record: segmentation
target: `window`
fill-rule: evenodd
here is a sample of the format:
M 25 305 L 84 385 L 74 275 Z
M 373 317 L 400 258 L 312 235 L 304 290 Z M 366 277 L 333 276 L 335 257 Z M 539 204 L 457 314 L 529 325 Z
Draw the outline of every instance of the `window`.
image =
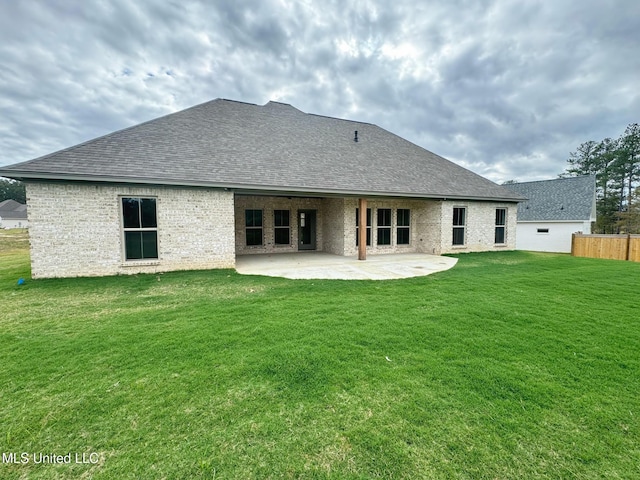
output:
M 466 207 L 454 207 L 453 212 L 453 234 L 452 245 L 464 245 L 465 243 L 466 210 Z
M 262 210 L 245 210 L 246 243 L 247 246 L 259 246 L 263 244 L 263 233 Z
M 495 233 L 495 244 L 502 244 L 506 243 L 506 208 L 496 208 Z
M 549 232 L 549 228 L 538 228 L 537 231 L 538 234 L 548 234 Z
M 377 209 L 377 245 L 391 245 L 391 209 Z
M 370 208 L 367 208 L 366 215 L 367 219 L 366 220 L 367 225 L 366 236 L 366 245 L 369 246 L 371 245 L 371 236 L 372 216 L 372 212 Z M 359 243 L 359 210 L 360 209 L 356 208 L 356 247 Z
M 274 240 L 276 245 L 290 245 L 290 214 L 289 210 L 274 210 Z
M 410 244 L 410 209 L 397 209 L 397 214 L 396 245 L 406 245 Z
M 152 259 L 158 259 L 156 198 L 127 197 L 122 199 L 122 213 L 125 253 L 126 260 Z

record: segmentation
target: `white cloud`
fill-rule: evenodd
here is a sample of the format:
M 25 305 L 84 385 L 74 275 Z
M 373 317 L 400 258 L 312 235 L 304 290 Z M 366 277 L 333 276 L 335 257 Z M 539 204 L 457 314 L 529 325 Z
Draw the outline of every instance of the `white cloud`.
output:
M 272 99 L 292 104 L 303 111 L 372 122 L 494 180 L 553 178 L 564 169 L 569 152 L 583 142 L 621 134 L 628 123 L 639 121 L 640 97 L 638 93 L 640 2 L 622 0 L 607 4 L 597 1 L 519 2 L 515 0 L 428 2 L 356 0 L 342 1 L 237 0 L 233 2 L 89 0 L 82 2 L 1 2 L 0 11 L 0 165 L 22 161 L 119 129 L 218 97 L 263 104 Z

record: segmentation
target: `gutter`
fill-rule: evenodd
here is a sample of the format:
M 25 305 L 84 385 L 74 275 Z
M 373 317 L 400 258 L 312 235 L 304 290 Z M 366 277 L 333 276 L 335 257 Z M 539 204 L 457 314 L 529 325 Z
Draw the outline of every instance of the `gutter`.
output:
M 256 185 L 236 183 L 206 182 L 194 180 L 170 180 L 150 177 L 146 178 L 137 177 L 107 176 L 32 172 L 6 169 L 0 169 L 0 175 L 22 181 L 27 180 L 61 182 L 76 182 L 166 186 L 206 188 L 214 188 L 241 194 L 251 195 L 252 194 L 288 196 L 345 197 L 372 197 L 432 199 L 443 200 L 507 202 L 515 203 L 525 201 L 524 197 L 516 198 L 455 195 L 397 192 L 389 192 L 334 189 L 307 187 L 286 187 L 271 185 Z

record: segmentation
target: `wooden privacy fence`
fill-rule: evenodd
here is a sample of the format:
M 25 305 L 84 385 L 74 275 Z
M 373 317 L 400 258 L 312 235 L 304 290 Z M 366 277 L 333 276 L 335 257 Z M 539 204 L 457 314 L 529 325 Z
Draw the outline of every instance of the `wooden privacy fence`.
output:
M 626 260 L 640 262 L 640 235 L 632 235 L 628 234 L 616 235 L 603 235 L 593 234 L 589 235 L 576 233 L 572 237 L 572 243 L 571 252 L 572 256 L 595 258 Z

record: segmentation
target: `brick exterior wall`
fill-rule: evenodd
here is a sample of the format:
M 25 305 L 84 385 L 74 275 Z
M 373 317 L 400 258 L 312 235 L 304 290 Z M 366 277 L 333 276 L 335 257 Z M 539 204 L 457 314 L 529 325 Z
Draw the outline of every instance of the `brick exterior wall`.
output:
M 367 254 L 398 253 L 433 253 L 432 245 L 440 238 L 440 226 L 437 222 L 439 209 L 437 201 L 402 199 L 367 199 L 367 209 L 371 209 L 372 218 L 371 245 L 367 245 Z M 358 199 L 347 199 L 345 203 L 345 255 L 357 255 L 355 218 L 358 205 Z M 392 218 L 391 225 L 391 245 L 378 245 L 377 214 L 378 209 L 391 209 Z M 397 210 L 399 209 L 410 209 L 410 243 L 406 245 L 397 245 L 396 239 L 397 217 Z
M 358 198 L 311 198 L 237 195 L 221 190 L 152 186 L 137 186 L 71 183 L 26 182 L 30 231 L 32 274 L 34 278 L 115 275 L 193 269 L 234 268 L 236 254 L 298 252 L 298 210 L 316 210 L 316 250 L 347 256 L 357 255 L 355 218 Z M 446 201 L 368 198 L 367 207 L 372 209 L 372 244 L 367 247 L 368 254 L 399 253 L 421 253 L 434 254 L 515 249 L 517 204 L 511 203 Z M 156 197 L 158 232 L 158 259 L 127 261 L 124 256 L 121 201 L 122 197 Z M 247 209 L 263 210 L 263 244 L 259 246 L 246 246 L 245 213 Z M 274 210 L 290 210 L 290 242 L 286 245 L 275 245 Z M 453 207 L 466 207 L 465 246 L 452 246 Z M 378 245 L 377 213 L 379 209 L 391 209 L 391 245 Z M 397 245 L 397 209 L 410 209 L 410 244 Z M 494 244 L 496 208 L 507 208 L 506 242 L 503 246 Z
M 474 252 L 504 250 L 514 250 L 516 246 L 516 235 L 517 203 L 509 203 L 466 201 L 442 201 L 441 206 L 441 219 L 442 233 L 439 254 L 448 253 Z M 453 207 L 466 207 L 465 245 L 460 246 L 452 246 L 453 226 Z M 495 245 L 495 217 L 497 208 L 503 208 L 507 209 L 506 228 L 506 244 Z
M 367 200 L 367 208 L 372 210 L 371 245 L 367 246 L 367 254 L 404 253 L 421 253 L 434 254 L 515 249 L 515 227 L 517 208 L 516 203 L 504 203 L 469 201 L 463 202 L 428 200 L 371 198 Z M 317 250 L 340 255 L 357 256 L 355 216 L 358 205 L 358 198 L 297 198 L 237 195 L 235 212 L 236 234 L 236 252 L 240 254 L 298 252 L 298 225 L 297 210 L 302 209 L 317 209 Z M 263 246 L 246 246 L 245 235 L 245 209 L 263 210 Z M 290 210 L 291 241 L 289 245 L 274 245 L 274 213 L 276 209 Z M 467 221 L 464 246 L 452 246 L 453 206 L 467 208 Z M 378 245 L 377 213 L 379 209 L 391 209 L 391 245 Z M 410 243 L 406 245 L 397 245 L 397 209 L 410 209 Z M 494 244 L 496 208 L 507 208 L 506 243 L 499 245 Z
M 355 198 L 309 198 L 236 195 L 235 222 L 236 227 L 235 238 L 237 255 L 294 252 L 298 251 L 298 224 L 297 211 L 303 209 L 313 209 L 317 211 L 317 251 L 349 256 L 357 255 L 355 218 L 359 200 Z M 439 245 L 441 233 L 440 218 L 440 202 L 408 199 L 368 199 L 367 208 L 372 208 L 372 245 L 367 247 L 367 252 L 373 254 L 396 253 L 435 253 L 435 245 Z M 259 246 L 247 246 L 245 234 L 245 213 L 247 209 L 263 211 L 263 244 Z M 290 210 L 291 243 L 287 245 L 274 245 L 274 210 Z M 391 209 L 392 217 L 391 245 L 378 245 L 376 222 L 377 218 L 377 210 L 382 208 Z M 396 245 L 397 208 L 411 209 L 410 241 L 409 245 Z
M 117 275 L 122 274 L 149 273 L 188 269 L 231 268 L 235 267 L 233 216 L 233 193 L 216 190 L 164 187 L 155 187 L 27 182 L 28 211 L 30 227 L 32 278 Z M 156 197 L 158 232 L 158 260 L 126 261 L 124 255 L 121 209 L 122 196 Z
M 323 225 L 325 228 L 325 234 L 323 237 L 323 246 L 325 252 L 339 255 L 345 255 L 345 247 L 349 241 L 347 234 L 353 220 L 350 216 L 346 205 L 350 200 L 342 198 L 328 198 L 323 200 Z
M 317 198 L 260 196 L 235 195 L 235 247 L 237 255 L 273 253 L 289 253 L 298 251 L 298 210 L 316 210 L 316 251 L 324 251 L 324 240 L 323 242 L 325 200 Z M 262 230 L 262 245 L 256 246 L 246 246 L 246 228 L 245 213 L 246 209 L 257 210 L 262 210 L 263 225 Z M 274 210 L 289 210 L 290 226 L 290 242 L 286 245 L 276 245 L 274 238 Z

